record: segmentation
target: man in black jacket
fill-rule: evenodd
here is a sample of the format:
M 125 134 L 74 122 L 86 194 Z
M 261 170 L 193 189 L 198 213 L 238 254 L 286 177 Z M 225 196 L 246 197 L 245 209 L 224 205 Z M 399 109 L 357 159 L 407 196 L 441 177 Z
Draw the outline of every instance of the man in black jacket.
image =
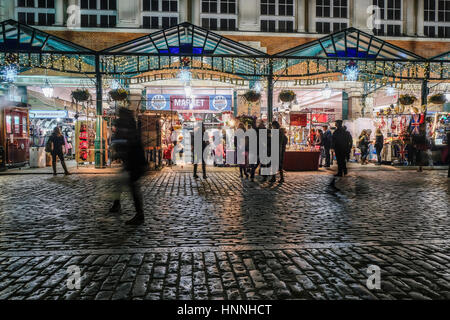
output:
M 341 177 L 347 174 L 346 160 L 349 150 L 350 141 L 349 139 L 349 135 L 342 125 L 343 124 L 342 120 L 336 120 L 336 126 L 337 128 L 333 134 L 332 141 L 332 148 L 335 153 L 338 165 L 338 172 L 335 176 Z

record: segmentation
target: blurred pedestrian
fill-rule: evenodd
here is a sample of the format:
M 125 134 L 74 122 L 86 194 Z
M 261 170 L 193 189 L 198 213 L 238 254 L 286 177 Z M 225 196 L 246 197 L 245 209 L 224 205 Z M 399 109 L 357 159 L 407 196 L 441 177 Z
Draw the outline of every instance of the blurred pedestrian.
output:
M 279 122 L 273 120 L 272 124 L 272 128 L 274 129 L 278 129 L 279 131 L 279 166 L 278 170 L 280 174 L 280 178 L 279 182 L 281 183 L 284 182 L 284 177 L 283 164 L 285 155 L 286 147 L 288 142 L 288 138 L 287 138 L 285 129 L 280 126 Z M 276 180 L 276 173 L 271 177 L 271 182 L 275 182 Z
M 145 173 L 147 165 L 139 131 L 132 111 L 123 107 L 119 109 L 119 116 L 115 123 L 116 130 L 112 139 L 112 145 L 115 153 L 115 157 L 123 161 L 123 170 L 128 173 L 128 185 L 132 194 L 136 211 L 136 215 L 130 220 L 125 223 L 129 225 L 138 225 L 144 223 L 144 213 L 142 196 L 140 190 L 139 180 Z M 120 200 L 121 192 L 120 185 L 118 185 L 118 192 L 115 193 L 115 197 L 113 205 L 109 212 L 119 212 L 121 208 L 121 204 Z
M 362 130 L 362 131 L 358 139 L 358 146 L 361 151 L 361 165 L 364 165 L 368 163 L 367 159 L 369 150 L 369 143 L 366 130 Z
M 243 153 L 244 159 L 244 163 L 238 163 L 239 167 L 240 177 L 242 179 L 245 174 L 245 176 L 247 180 L 249 176 L 247 171 L 248 165 L 248 161 L 249 141 L 247 137 L 244 137 L 244 155 Z M 241 129 L 245 134 L 246 130 L 245 125 L 242 122 L 238 124 L 238 129 Z M 238 148 L 238 144 L 237 137 L 235 139 L 235 147 L 236 153 L 239 152 Z M 239 158 L 240 157 L 236 158 L 239 159 Z

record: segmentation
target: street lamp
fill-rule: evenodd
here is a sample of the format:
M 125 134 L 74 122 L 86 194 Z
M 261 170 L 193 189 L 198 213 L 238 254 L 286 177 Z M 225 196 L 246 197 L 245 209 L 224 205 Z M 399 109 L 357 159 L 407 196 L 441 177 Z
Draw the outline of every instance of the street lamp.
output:
M 45 97 L 50 98 L 53 96 L 53 88 L 50 83 L 50 81 L 46 78 L 44 86 L 43 85 L 42 90 L 43 92 Z
M 323 98 L 328 99 L 331 97 L 332 91 L 328 84 L 327 83 L 324 89 L 323 88 L 322 94 Z

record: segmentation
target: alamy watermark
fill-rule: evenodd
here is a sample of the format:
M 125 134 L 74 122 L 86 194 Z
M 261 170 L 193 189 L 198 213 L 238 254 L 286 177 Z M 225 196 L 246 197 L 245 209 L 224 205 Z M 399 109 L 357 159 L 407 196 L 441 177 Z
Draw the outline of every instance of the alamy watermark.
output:
M 379 266 L 375 265 L 369 265 L 367 269 L 367 273 L 369 276 L 366 282 L 366 285 L 369 290 L 380 290 L 381 288 L 381 270 Z
M 70 290 L 79 290 L 81 286 L 81 271 L 79 267 L 75 265 L 72 265 L 67 268 L 68 277 L 67 280 L 67 288 Z
M 220 130 L 214 129 L 203 130 L 201 123 L 196 123 L 192 134 L 188 129 L 172 131 L 171 139 L 175 146 L 173 150 L 172 157 L 174 164 L 183 163 L 196 164 L 205 163 L 209 165 L 215 164 L 242 165 L 246 164 L 251 165 L 261 164 L 261 175 L 274 175 L 278 171 L 280 162 L 280 129 L 249 129 L 245 131 L 241 129 L 234 130 L 230 128 L 226 127 Z M 224 150 L 234 150 L 237 156 L 226 156 L 224 160 Z

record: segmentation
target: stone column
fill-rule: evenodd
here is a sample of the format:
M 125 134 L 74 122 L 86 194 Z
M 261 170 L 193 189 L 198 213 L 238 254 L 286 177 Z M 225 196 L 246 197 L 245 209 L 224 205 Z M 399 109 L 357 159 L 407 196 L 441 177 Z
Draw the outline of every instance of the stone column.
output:
M 367 27 L 367 22 L 371 14 L 367 12 L 368 8 L 374 3 L 370 0 L 354 0 L 350 1 L 349 20 L 351 26 L 363 31 L 367 32 L 372 33 L 372 29 Z
M 0 21 L 3 21 L 8 19 L 12 19 L 17 20 L 17 18 L 15 15 L 15 9 L 14 4 L 15 6 L 15 1 L 2 1 L 2 3 L 0 6 Z
M 241 31 L 260 31 L 259 15 L 260 17 L 260 0 L 239 0 L 238 5 L 238 29 Z
M 56 0 L 55 3 L 55 25 L 58 26 L 62 26 L 65 24 L 64 21 L 64 5 L 63 0 Z
M 188 0 L 179 0 L 179 23 L 186 22 L 188 21 L 188 12 L 189 8 L 188 4 Z
M 141 1 L 137 0 L 129 0 L 125 1 L 117 1 L 117 27 L 139 28 L 141 24 L 141 19 L 140 15 L 141 9 Z
M 200 16 L 201 10 L 201 0 L 191 0 L 191 23 L 198 26 L 201 26 Z
M 308 3 L 308 32 L 311 33 L 315 33 L 316 31 L 316 0 L 309 0 Z
M 297 31 L 302 33 L 306 32 L 306 26 L 305 19 L 306 15 L 305 11 L 306 9 L 305 2 L 308 0 L 297 0 L 296 4 L 297 8 L 296 20 L 297 22 Z
M 416 0 L 417 2 L 417 16 L 416 20 L 417 24 L 417 35 L 420 36 L 424 36 L 424 0 Z

